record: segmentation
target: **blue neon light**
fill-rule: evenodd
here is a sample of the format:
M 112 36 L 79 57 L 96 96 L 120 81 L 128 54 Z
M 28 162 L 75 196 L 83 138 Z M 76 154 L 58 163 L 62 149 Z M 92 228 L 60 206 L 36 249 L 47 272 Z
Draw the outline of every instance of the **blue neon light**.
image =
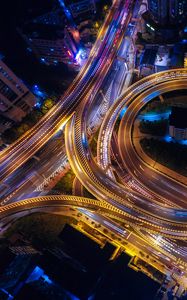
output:
M 121 120 L 122 118 L 125 113 L 127 109 L 125 106 L 121 111 L 119 116 L 120 118 Z
M 171 136 L 167 135 L 164 137 L 164 141 L 169 142 L 171 142 L 173 140 Z
M 27 280 L 27 282 L 31 282 L 36 281 L 42 276 L 43 276 L 44 272 L 39 266 L 36 266 L 33 271 L 30 275 Z
M 166 135 L 163 139 L 164 141 L 168 143 L 172 142 L 187 146 L 187 140 L 176 140 L 169 135 Z
M 139 119 L 142 120 L 155 121 L 163 119 L 168 119 L 169 115 L 170 115 L 171 111 L 167 111 L 169 112 L 159 113 L 149 113 L 143 114 L 138 116 Z
M 187 146 L 187 140 L 182 140 L 178 142 L 182 143 L 180 144 Z
M 47 96 L 45 92 L 41 91 L 38 85 L 34 85 L 32 89 L 33 93 L 37 96 L 41 98 L 45 98 Z M 35 105 L 36 106 L 39 104 Z
M 36 281 L 40 279 L 41 277 L 46 283 L 51 284 L 54 282 L 48 277 L 49 276 L 45 274 L 43 269 L 42 269 L 38 266 L 36 266 L 33 271 L 30 275 L 27 280 L 27 283 L 30 282 Z

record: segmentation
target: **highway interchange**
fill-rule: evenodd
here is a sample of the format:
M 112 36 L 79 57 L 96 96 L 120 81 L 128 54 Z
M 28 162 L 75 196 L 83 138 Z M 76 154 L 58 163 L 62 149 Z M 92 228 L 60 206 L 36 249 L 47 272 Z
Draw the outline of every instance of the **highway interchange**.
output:
M 139 2 L 132 1 L 115 0 L 110 10 L 96 40 L 86 64 L 82 69 L 72 84 L 56 105 L 29 131 L 20 139 L 0 153 L 0 179 L 3 186 L 14 173 L 24 178 L 24 166 L 34 155 L 38 151 L 58 132 L 59 128 L 65 127 L 65 149 L 70 165 L 80 182 L 95 196 L 97 200 L 87 199 L 83 197 L 60 195 L 62 196 L 51 196 L 35 197 L 31 192 L 25 200 L 7 198 L 9 203 L 1 202 L 0 215 L 2 223 L 11 216 L 23 211 L 31 212 L 33 208 L 42 209 L 46 207 L 59 207 L 64 206 L 77 207 L 85 209 L 85 215 L 90 209 L 93 213 L 91 218 L 96 218 L 102 223 L 102 218 L 108 217 L 116 220 L 116 225 L 120 220 L 132 227 L 137 233 L 137 239 L 141 236 L 152 245 L 152 250 L 158 248 L 168 254 L 175 261 L 180 258 L 183 262 L 187 263 L 185 248 L 179 247 L 180 240 L 187 240 L 187 189 L 185 185 L 160 172 L 139 157 L 134 147 L 132 137 L 133 123 L 138 113 L 143 106 L 157 96 L 167 91 L 187 89 L 187 69 L 170 70 L 151 75 L 124 89 L 121 83 L 110 85 L 111 79 L 111 74 L 115 74 L 114 67 L 119 50 L 124 41 L 124 36 L 133 15 L 133 11 L 137 9 Z M 90 123 L 90 116 L 98 104 L 101 90 L 106 93 L 110 86 L 112 88 L 110 108 L 104 116 L 99 134 L 97 149 L 97 163 L 91 153 L 87 134 Z M 117 138 L 116 157 L 120 157 L 121 168 L 125 170 L 141 187 L 142 192 L 117 182 L 114 173 L 114 169 L 111 165 L 111 145 L 114 127 L 120 113 L 125 108 L 125 113 L 121 120 Z M 154 241 L 159 236 L 163 236 L 162 244 L 155 246 Z M 127 73 L 120 70 L 119 80 L 126 77 Z M 16 193 L 16 183 L 10 194 Z M 136 243 L 135 234 L 132 242 Z M 116 234 L 123 234 L 120 230 Z M 59 160 L 58 154 L 55 161 Z M 120 96 L 120 90 L 124 91 Z

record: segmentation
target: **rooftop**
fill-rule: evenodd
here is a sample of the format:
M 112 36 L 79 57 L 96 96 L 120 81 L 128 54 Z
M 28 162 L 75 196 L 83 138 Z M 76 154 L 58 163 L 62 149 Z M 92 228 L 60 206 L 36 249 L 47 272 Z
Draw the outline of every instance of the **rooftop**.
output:
M 175 128 L 180 128 L 182 129 L 187 128 L 187 108 L 181 107 L 172 107 L 172 111 L 169 117 L 169 121 L 170 125 L 177 127 Z
M 157 50 L 155 49 L 146 49 L 141 60 L 141 64 L 144 65 L 154 65 L 157 52 Z
M 61 26 L 57 25 L 43 24 L 31 23 L 29 23 L 25 25 L 23 29 L 23 34 L 25 34 L 34 39 L 41 39 L 54 40 L 58 38 L 63 38 L 64 36 L 64 30 Z

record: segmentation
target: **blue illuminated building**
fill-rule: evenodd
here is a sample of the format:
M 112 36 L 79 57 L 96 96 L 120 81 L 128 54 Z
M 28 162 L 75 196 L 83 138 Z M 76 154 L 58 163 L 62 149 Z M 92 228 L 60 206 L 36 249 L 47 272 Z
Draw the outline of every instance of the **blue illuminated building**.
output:
M 13 298 L 18 294 L 19 290 L 23 287 L 31 273 L 32 273 L 36 263 L 40 255 L 40 252 L 30 246 L 14 246 L 7 249 L 6 248 L 3 254 L 1 253 L 0 277 L 0 290 L 8 297 L 4 298 L 8 300 Z

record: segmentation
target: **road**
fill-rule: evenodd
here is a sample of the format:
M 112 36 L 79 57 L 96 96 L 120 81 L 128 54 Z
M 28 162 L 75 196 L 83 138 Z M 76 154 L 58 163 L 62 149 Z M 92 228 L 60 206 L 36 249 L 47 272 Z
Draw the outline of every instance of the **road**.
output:
M 134 149 L 132 138 L 133 123 L 140 109 L 153 98 L 167 91 L 185 89 L 187 85 L 187 70 L 181 69 L 161 72 L 145 78 L 127 88 L 134 68 L 134 51 L 130 37 L 133 37 L 134 31 L 128 27 L 134 12 L 132 4 L 139 3 L 135 1 L 115 0 L 100 32 L 86 64 L 65 94 L 61 98 L 59 102 L 26 134 L 0 154 L 1 169 L 0 174 L 0 179 L 7 187 L 11 186 L 9 193 L 17 193 L 17 202 L 0 207 L 0 216 L 2 220 L 12 215 L 25 211 L 47 207 L 71 206 L 86 209 L 94 210 L 94 216 L 101 224 L 108 222 L 108 228 L 114 228 L 118 234 L 122 230 L 117 222 L 123 222 L 133 228 L 137 233 L 127 236 L 135 246 L 147 251 L 159 247 L 164 251 L 171 252 L 174 258 L 178 257 L 185 262 L 186 254 L 184 247 L 178 248 L 178 240 L 187 239 L 187 232 L 186 187 L 168 177 L 156 171 L 140 159 Z M 34 197 L 30 188 L 31 163 L 30 159 L 49 141 L 49 149 L 54 152 L 54 164 L 57 160 L 58 153 L 63 162 L 66 158 L 63 145 L 60 151 L 50 139 L 65 124 L 65 147 L 69 162 L 78 179 L 98 200 L 94 200 L 75 196 L 52 196 Z M 121 163 L 130 177 L 136 181 L 136 186 L 130 186 L 116 182 L 111 161 L 111 141 L 115 124 L 121 112 L 125 112 L 121 121 L 117 140 L 113 144 L 113 151 L 119 154 Z M 97 162 L 93 158 L 90 151 L 87 133 L 87 127 L 90 123 L 88 118 L 94 119 L 94 111 L 98 117 L 93 122 L 93 128 L 104 117 L 99 136 Z M 111 221 L 100 219 L 98 211 L 116 220 L 116 225 Z M 43 170 L 38 161 L 38 172 L 42 169 L 42 173 L 48 173 L 50 164 L 43 164 Z M 30 199 L 21 200 L 26 196 L 18 189 L 28 190 Z M 153 246 L 150 249 L 139 240 L 140 236 Z M 103 108 L 97 104 L 103 96 Z M 45 160 L 50 158 L 50 151 L 45 153 Z M 20 186 L 17 186 L 15 175 L 19 178 Z M 22 174 L 26 175 L 26 181 L 22 182 Z M 110 95 L 105 102 L 105 95 L 108 91 Z M 38 183 L 34 181 L 38 193 Z M 108 104 L 108 112 L 104 105 Z M 131 61 L 127 64 L 127 58 Z M 115 73 L 115 79 L 111 78 Z M 136 32 L 136 25 L 133 23 Z M 126 32 L 127 37 L 123 38 Z M 161 262 L 164 257 L 160 257 Z M 175 239 L 176 243 L 171 240 Z
M 120 214 L 113 211 L 109 205 L 107 209 L 100 201 L 87 199 L 86 198 L 70 196 L 53 196 L 47 197 L 34 198 L 11 204 L 1 208 L 0 209 L 1 220 L 0 225 L 2 232 L 7 225 L 14 220 L 34 212 L 40 212 L 45 211 L 45 212 L 71 215 L 71 213 L 77 217 L 77 213 L 74 212 L 76 207 L 83 215 L 80 220 L 88 223 L 89 226 L 95 228 L 112 240 L 115 244 L 119 245 L 129 253 L 135 255 L 142 256 L 142 252 L 147 255 L 147 262 L 159 269 L 164 273 L 171 273 L 180 268 L 185 269 L 180 264 L 180 260 L 176 261 L 176 251 L 178 257 L 183 261 L 187 262 L 186 253 L 180 246 L 176 248 L 176 244 L 153 235 L 153 234 L 144 233 L 133 231 L 129 226 L 123 227 L 117 222 L 113 220 L 120 218 Z M 107 227 L 108 233 L 103 229 Z M 70 212 L 67 208 L 73 208 Z M 68 210 L 67 214 L 64 210 Z M 92 221 L 96 224 L 94 226 Z M 87 209 L 91 209 L 91 211 Z
M 168 208 L 149 201 L 145 195 L 140 197 L 139 193 L 126 189 L 116 182 L 111 180 L 95 163 L 91 155 L 86 137 L 86 130 L 84 125 L 86 122 L 86 113 L 89 108 L 89 102 L 93 101 L 93 97 L 92 99 L 84 99 L 79 108 L 76 114 L 67 125 L 65 137 L 67 154 L 71 165 L 76 175 L 82 183 L 96 198 L 111 204 L 122 210 L 132 219 L 130 223 L 137 221 L 133 224 L 138 227 L 143 225 L 150 230 L 159 232 L 165 235 L 169 235 L 177 237 L 183 237 L 186 233 L 187 223 L 187 211 L 180 209 Z M 126 92 L 127 98 L 123 95 L 120 100 L 116 102 L 107 115 L 111 114 L 110 122 L 102 124 L 103 135 L 107 141 L 109 136 L 111 137 L 113 126 L 120 111 L 126 103 L 128 98 L 131 103 L 132 99 L 132 95 L 141 94 L 146 90 L 149 95 L 149 100 L 151 97 L 149 91 L 153 86 L 157 87 L 157 92 L 165 90 L 170 90 L 178 88 L 182 88 L 186 86 L 187 78 L 187 72 L 184 70 L 173 70 L 171 71 L 155 74 L 140 81 L 129 88 Z M 110 148 L 107 143 L 103 143 L 104 152 L 108 152 L 106 157 L 110 157 Z M 103 129 L 105 125 L 107 129 Z
M 0 176 L 0 181 L 2 182 L 29 159 L 58 131 L 59 127 L 63 126 L 73 114 L 76 107 L 87 94 L 91 92 L 95 84 L 95 80 L 99 75 L 103 69 L 103 65 L 107 63 L 105 59 L 108 56 L 109 50 L 115 52 L 114 48 L 117 42 L 115 39 L 119 38 L 119 33 L 124 31 L 125 24 L 121 24 L 124 19 L 124 10 L 126 11 L 132 2 L 121 0 L 122 1 L 115 0 L 100 31 L 97 39 L 92 49 L 87 62 L 69 88 L 54 107 L 30 130 L 26 133 L 18 140 L 0 153 L 0 161 L 1 165 Z M 126 1 L 125 8 L 122 7 Z M 111 49 L 111 45 L 113 45 L 113 49 Z
M 168 90 L 175 89 L 174 90 L 187 88 L 185 79 L 180 82 L 177 80 L 171 80 L 173 81 L 166 84 L 159 84 L 158 86 L 154 86 L 150 89 L 142 93 L 130 104 L 125 114 L 121 121 L 118 135 L 119 149 L 124 163 L 129 173 L 133 173 L 133 177 L 144 186 L 155 193 L 155 195 L 162 195 L 162 198 L 167 199 L 171 202 L 176 206 L 187 209 L 187 205 L 186 201 L 187 197 L 187 190 L 186 186 L 156 170 L 156 169 L 144 163 L 137 154 L 133 145 L 132 136 L 133 124 L 137 114 L 145 104 L 147 101 L 151 101 L 152 97 L 154 97 L 154 93 L 158 93 L 158 88 L 160 93 Z
M 28 198 L 31 192 L 31 187 L 27 190 L 31 181 L 34 181 L 34 174 L 45 174 L 41 176 L 47 177 L 48 170 L 53 168 L 53 163 L 54 159 L 47 162 L 46 167 L 39 163 L 38 170 L 31 171 L 25 163 L 21 169 L 17 157 L 17 152 L 15 151 L 16 161 L 16 164 L 14 164 L 14 158 L 11 157 L 11 153 L 8 151 L 8 159 L 11 164 L 11 170 L 8 174 L 6 179 L 6 175 L 2 185 L 2 191 L 1 195 L 4 199 L 3 198 L 2 204 L 11 201 L 15 198 L 18 200 L 23 199 L 26 195 L 26 193 Z M 127 3 L 125 9 L 121 11 L 122 6 L 124 2 L 122 1 L 118 1 L 118 5 L 114 5 L 115 10 L 111 10 L 109 15 L 113 14 L 114 22 L 110 24 L 108 31 L 108 39 L 107 36 L 107 31 L 105 27 L 106 35 L 99 34 L 101 40 L 104 45 L 104 50 L 101 49 L 96 51 L 95 56 L 99 55 L 100 59 L 99 58 L 100 65 L 102 61 L 102 66 L 106 62 L 105 57 L 102 56 L 104 51 L 105 56 L 109 50 L 113 53 L 114 58 L 116 50 L 120 46 L 121 42 L 120 36 L 123 36 L 123 34 L 126 29 L 126 25 L 129 22 L 125 22 L 124 16 L 125 16 L 131 3 L 131 0 Z M 108 63 L 109 59 L 107 57 L 107 62 L 106 66 L 109 67 L 105 69 L 109 69 L 113 63 Z M 58 154 L 55 150 L 56 158 L 59 164 L 58 158 L 61 154 L 60 150 Z M 39 176 L 35 176 L 35 184 L 39 184 Z M 24 162 L 21 155 L 20 157 L 21 161 L 21 165 Z M 49 159 L 50 153 L 49 148 L 47 150 Z M 110 49 L 107 49 L 107 42 L 109 43 Z M 89 86 L 89 93 L 91 93 L 92 88 Z M 42 142 L 46 143 L 49 136 Z M 14 150 L 17 148 L 11 145 L 10 150 L 11 152 L 11 146 Z M 94 84 L 97 85 L 97 83 L 94 83 L 94 78 L 92 83 L 94 88 Z M 71 111 L 69 112 L 68 119 L 71 115 Z M 51 136 L 53 136 L 54 132 L 52 129 Z M 32 155 L 34 154 L 33 147 L 32 148 Z M 0 164 L 3 170 L 3 163 Z M 97 78 L 98 74 L 97 72 L 95 76 Z M 102 79 L 100 79 L 100 84 L 102 83 Z M 4 152 L 0 154 L 3 157 Z M 99 89 L 99 85 L 98 85 L 96 90 Z M 51 122 L 53 127 L 54 122 Z M 49 143 L 52 143 L 51 138 Z M 121 23 L 123 20 L 123 26 Z M 60 126 L 62 127 L 63 122 Z M 27 176 L 29 178 L 27 181 Z M 89 67 L 92 68 L 92 65 Z M 118 19 L 118 15 L 120 16 Z M 119 39 L 117 42 L 117 38 Z M 100 54 L 97 53 L 100 52 Z M 84 97 L 84 95 L 81 96 Z
M 55 136 L 31 159 L 22 166 L 8 178 L 4 181 L 4 185 L 1 186 L 2 189 L 0 194 L 1 196 L 1 200 L 0 204 L 3 205 L 12 201 L 18 201 L 24 198 L 29 198 L 34 193 L 39 195 L 45 189 L 47 193 L 47 188 L 50 182 L 61 173 L 68 168 L 67 163 L 67 157 L 65 151 L 64 140 L 62 131 Z

